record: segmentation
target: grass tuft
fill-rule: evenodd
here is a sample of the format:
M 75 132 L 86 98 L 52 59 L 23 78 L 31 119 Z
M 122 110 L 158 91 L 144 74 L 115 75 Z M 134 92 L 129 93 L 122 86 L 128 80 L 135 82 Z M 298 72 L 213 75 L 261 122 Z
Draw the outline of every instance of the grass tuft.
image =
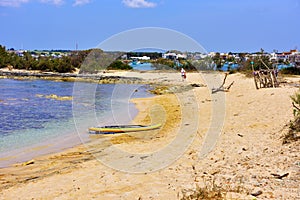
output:
M 199 185 L 196 185 L 196 189 L 186 189 L 182 190 L 181 194 L 182 194 L 181 200 L 198 200 L 202 199 L 209 200 L 221 200 L 225 199 L 226 193 L 225 189 L 216 185 L 215 181 L 213 180 L 211 184 L 207 184 L 207 182 L 204 187 L 200 187 Z
M 289 123 L 289 129 L 287 133 L 283 136 L 283 144 L 286 144 L 300 140 L 300 92 L 298 92 L 291 96 L 291 97 L 293 108 L 294 120 Z

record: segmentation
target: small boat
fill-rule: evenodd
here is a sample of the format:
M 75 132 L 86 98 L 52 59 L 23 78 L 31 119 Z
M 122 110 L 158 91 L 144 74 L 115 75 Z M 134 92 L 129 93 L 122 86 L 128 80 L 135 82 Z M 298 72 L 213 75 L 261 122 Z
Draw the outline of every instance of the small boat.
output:
M 161 127 L 161 124 L 155 124 L 153 125 L 146 126 L 142 125 L 119 125 L 111 126 L 93 127 L 89 128 L 89 133 L 92 134 L 106 134 L 121 133 L 134 132 L 141 131 L 145 131 L 157 129 Z

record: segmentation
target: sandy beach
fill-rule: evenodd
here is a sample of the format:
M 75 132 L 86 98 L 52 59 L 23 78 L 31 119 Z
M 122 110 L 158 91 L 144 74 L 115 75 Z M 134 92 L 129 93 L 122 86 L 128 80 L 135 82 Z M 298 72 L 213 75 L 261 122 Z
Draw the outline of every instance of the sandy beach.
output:
M 91 136 L 91 142 L 58 153 L 38 157 L 26 163 L 20 163 L 7 168 L 0 169 L 0 199 L 181 199 L 183 191 L 200 187 L 207 187 L 213 183 L 227 191 L 226 199 L 300 199 L 300 160 L 299 156 L 300 148 L 300 141 L 282 145 L 282 136 L 287 130 L 286 124 L 293 119 L 293 110 L 290 97 L 299 89 L 300 77 L 295 76 L 286 78 L 279 88 L 268 88 L 256 90 L 253 80 L 240 73 L 227 75 L 226 85 L 234 82 L 229 92 L 219 92 L 212 94 L 211 89 L 220 86 L 224 77 L 224 73 L 187 73 L 187 80 L 181 81 L 180 73 L 168 72 L 106 72 L 104 76 L 134 77 L 156 86 L 158 95 L 150 98 L 132 99 L 139 111 L 139 113 L 132 123 L 139 124 L 148 124 L 163 123 L 162 127 L 157 130 L 124 134 Z M 289 173 L 285 177 L 279 178 L 274 174 L 283 175 Z

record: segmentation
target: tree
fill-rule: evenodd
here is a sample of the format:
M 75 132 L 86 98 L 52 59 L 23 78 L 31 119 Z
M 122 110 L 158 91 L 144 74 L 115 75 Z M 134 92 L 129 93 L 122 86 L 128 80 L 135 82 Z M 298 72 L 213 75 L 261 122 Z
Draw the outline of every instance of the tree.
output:
M 223 59 L 221 57 L 220 53 L 218 52 L 212 57 L 214 58 L 212 58 L 217 67 L 217 68 L 221 68 L 223 64 Z
M 124 70 L 129 70 L 133 68 L 129 65 L 127 64 L 126 64 L 119 60 L 114 61 L 112 64 L 109 65 L 107 69 L 112 69 L 119 70 L 117 69 Z

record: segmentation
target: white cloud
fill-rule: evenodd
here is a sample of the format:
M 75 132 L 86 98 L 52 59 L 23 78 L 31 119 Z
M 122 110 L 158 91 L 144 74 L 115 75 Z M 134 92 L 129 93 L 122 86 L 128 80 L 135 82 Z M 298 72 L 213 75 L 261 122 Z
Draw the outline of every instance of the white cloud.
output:
M 92 1 L 88 0 L 75 0 L 74 4 L 72 5 L 74 6 L 78 6 L 90 3 Z
M 0 0 L 0 6 L 9 7 L 17 7 L 24 3 L 26 3 L 30 1 L 28 0 Z
M 122 1 L 127 7 L 134 8 L 151 8 L 156 7 L 157 4 L 152 2 L 150 2 L 146 0 L 124 0 Z
M 64 0 L 40 0 L 40 2 L 45 3 L 47 3 L 57 5 L 62 5 L 64 2 Z
M 0 6 L 7 7 L 18 7 L 22 4 L 27 3 L 32 0 L 0 0 Z M 44 3 L 46 3 L 56 5 L 62 5 L 64 2 L 64 0 L 39 0 L 39 2 Z

